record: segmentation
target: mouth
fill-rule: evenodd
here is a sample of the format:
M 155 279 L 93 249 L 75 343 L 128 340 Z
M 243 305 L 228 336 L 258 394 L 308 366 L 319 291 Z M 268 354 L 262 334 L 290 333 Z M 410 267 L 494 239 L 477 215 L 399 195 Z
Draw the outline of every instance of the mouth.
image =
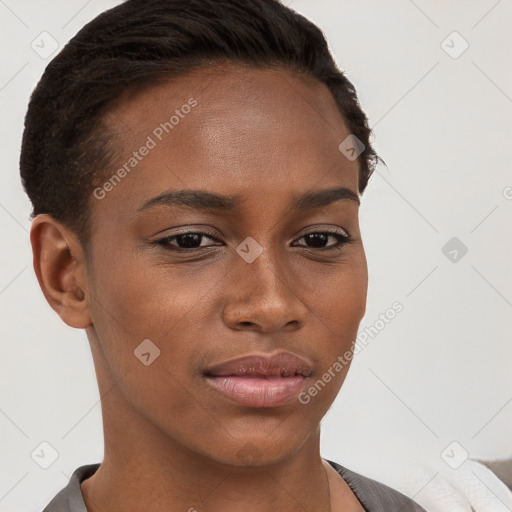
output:
M 303 359 L 288 352 L 281 352 L 272 356 L 264 355 L 250 355 L 225 362 L 209 368 L 203 373 L 207 383 L 226 397 L 239 404 L 251 407 L 276 407 L 284 405 L 292 401 L 305 388 L 305 383 L 312 371 L 311 365 Z

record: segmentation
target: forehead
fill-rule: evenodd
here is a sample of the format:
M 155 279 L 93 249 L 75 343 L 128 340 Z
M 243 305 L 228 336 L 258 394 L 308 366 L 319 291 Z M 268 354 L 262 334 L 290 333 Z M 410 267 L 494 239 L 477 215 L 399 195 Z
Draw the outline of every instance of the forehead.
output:
M 112 168 L 113 173 L 124 167 L 123 179 L 112 187 L 104 203 L 120 201 L 133 212 L 150 198 L 170 189 L 199 189 L 263 200 L 278 194 L 294 196 L 314 187 L 347 186 L 357 192 L 359 166 L 357 161 L 348 161 L 337 147 L 350 134 L 327 87 L 315 80 L 282 70 L 250 68 L 246 66 L 218 65 L 199 69 L 177 79 L 165 81 L 121 97 L 105 119 L 118 148 L 116 160 Z

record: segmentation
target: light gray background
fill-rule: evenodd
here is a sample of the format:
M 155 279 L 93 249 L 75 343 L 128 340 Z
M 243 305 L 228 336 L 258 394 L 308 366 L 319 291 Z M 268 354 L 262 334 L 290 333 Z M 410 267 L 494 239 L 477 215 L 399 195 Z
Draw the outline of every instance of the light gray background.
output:
M 440 453 L 455 440 L 452 457 L 490 458 L 512 457 L 512 270 L 512 143 L 511 2 L 491 0 L 438 2 L 430 1 L 287 0 L 288 4 L 323 28 L 338 63 L 353 82 L 375 133 L 374 145 L 389 167 L 379 166 L 362 198 L 360 217 L 369 268 L 368 308 L 359 332 L 376 325 L 378 332 L 356 357 L 340 395 L 323 420 L 322 456 L 406 491 L 421 503 L 421 490 L 439 472 L 448 468 Z M 31 91 L 51 58 L 41 58 L 30 45 L 45 30 L 62 46 L 88 21 L 118 1 L 92 0 L 28 1 L 0 0 L 1 42 L 0 99 L 1 103 L 0 272 L 1 369 L 0 428 L 1 436 L 0 511 L 41 510 L 66 483 L 76 466 L 102 461 L 103 441 L 99 396 L 85 332 L 67 327 L 46 303 L 33 272 L 28 234 L 30 205 L 20 186 L 18 162 L 23 119 Z M 30 454 L 45 440 L 60 454 L 46 471 L 36 464 Z M 454 263 L 441 250 L 455 236 L 469 249 L 467 253 Z M 405 487 L 398 466 L 424 469 L 415 489 Z M 405 309 L 383 328 L 376 320 L 398 300 Z M 470 45 L 457 59 L 450 56 L 462 48 L 463 41 L 449 35 L 456 30 Z

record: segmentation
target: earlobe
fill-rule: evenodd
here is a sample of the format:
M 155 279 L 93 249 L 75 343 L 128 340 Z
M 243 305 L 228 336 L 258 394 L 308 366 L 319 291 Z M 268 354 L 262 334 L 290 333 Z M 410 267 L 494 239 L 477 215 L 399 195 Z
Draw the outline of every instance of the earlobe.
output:
M 67 325 L 77 328 L 86 328 L 92 323 L 88 307 L 87 294 L 87 273 L 86 260 L 83 248 L 75 235 L 65 226 L 48 214 L 40 214 L 33 221 L 30 234 L 30 241 L 32 246 L 34 270 L 44 296 L 50 305 Z

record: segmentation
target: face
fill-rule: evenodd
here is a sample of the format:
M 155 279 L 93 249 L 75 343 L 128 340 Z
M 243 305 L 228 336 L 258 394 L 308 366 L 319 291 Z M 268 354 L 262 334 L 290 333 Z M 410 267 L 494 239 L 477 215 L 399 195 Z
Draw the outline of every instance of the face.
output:
M 92 324 L 86 329 L 91 343 L 101 348 L 102 368 L 118 386 L 132 417 L 143 418 L 147 425 L 190 450 L 228 464 L 241 465 L 247 449 L 256 451 L 260 465 L 293 456 L 316 428 L 337 395 L 351 362 L 343 355 L 351 351 L 366 304 L 367 266 L 358 221 L 358 162 L 347 159 L 337 148 L 349 133 L 326 86 L 276 70 L 254 70 L 228 66 L 197 71 L 175 81 L 160 84 L 122 99 L 104 120 L 120 144 L 117 160 L 106 180 L 90 200 L 93 227 L 87 276 L 87 304 Z M 234 400 L 210 384 L 204 372 L 213 365 L 248 354 L 269 355 L 286 350 L 307 362 L 313 372 L 302 381 L 302 393 L 277 406 L 253 407 Z M 171 197 L 172 192 L 194 190 L 198 193 Z M 331 188 L 339 192 L 317 195 Z

